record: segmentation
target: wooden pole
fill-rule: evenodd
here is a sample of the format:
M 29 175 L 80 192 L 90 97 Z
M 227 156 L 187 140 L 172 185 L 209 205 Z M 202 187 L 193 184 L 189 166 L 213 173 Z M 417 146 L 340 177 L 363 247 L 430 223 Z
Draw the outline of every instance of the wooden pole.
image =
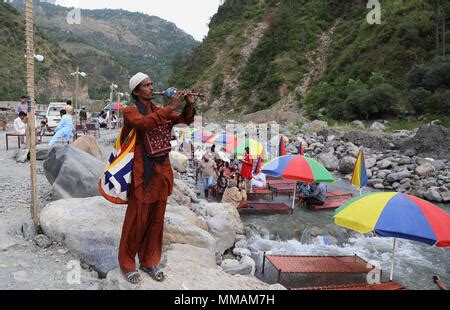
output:
M 30 108 L 28 120 L 28 132 L 29 134 L 27 138 L 29 146 L 30 156 L 31 191 L 31 216 L 36 230 L 39 226 L 37 187 L 36 172 L 36 144 L 35 121 L 35 104 L 34 81 L 34 41 L 33 34 L 34 36 L 33 17 L 33 5 L 32 0 L 25 0 L 25 14 L 26 36 L 26 80 L 27 92 L 30 98 Z
M 77 112 L 76 112 L 78 108 L 78 96 L 79 78 L 79 68 L 77 65 L 75 80 L 75 91 L 74 102 L 74 106 L 75 124 L 77 124 Z

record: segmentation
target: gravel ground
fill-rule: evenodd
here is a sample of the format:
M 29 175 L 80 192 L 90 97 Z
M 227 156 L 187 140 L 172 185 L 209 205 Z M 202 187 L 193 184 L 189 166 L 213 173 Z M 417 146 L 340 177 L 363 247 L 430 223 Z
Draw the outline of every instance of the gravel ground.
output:
M 10 151 L 6 151 L 5 140 L 5 133 L 0 133 L 0 290 L 9 289 L 26 289 L 50 289 L 54 290 L 63 289 L 88 289 L 92 290 L 103 289 L 103 280 L 98 279 L 97 273 L 84 266 L 80 267 L 79 260 L 60 244 L 52 243 L 48 248 L 41 248 L 33 241 L 25 240 L 21 232 L 22 223 L 30 216 L 30 163 L 17 163 L 14 157 L 17 150 L 17 144 L 11 143 Z M 43 167 L 43 162 L 37 162 L 37 176 L 39 203 L 40 208 L 44 207 L 51 199 L 51 187 L 44 174 Z

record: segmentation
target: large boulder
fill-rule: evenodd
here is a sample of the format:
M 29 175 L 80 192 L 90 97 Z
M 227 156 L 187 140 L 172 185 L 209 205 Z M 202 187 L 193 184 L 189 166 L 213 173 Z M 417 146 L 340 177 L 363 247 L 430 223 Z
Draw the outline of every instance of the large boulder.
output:
M 216 240 L 212 237 L 210 233 L 199 227 L 191 223 L 181 215 L 170 212 L 166 214 L 165 221 L 165 225 L 163 237 L 163 243 L 167 245 L 175 243 L 185 244 L 189 244 L 198 247 L 205 248 L 215 252 L 216 244 Z
M 387 182 L 392 183 L 398 181 L 402 181 L 400 180 L 408 178 L 411 176 L 411 172 L 407 170 L 403 170 L 398 172 L 388 174 L 386 178 Z
M 40 145 L 36 145 L 36 160 L 44 160 L 48 159 L 49 156 L 52 149 L 52 147 L 46 144 L 38 144 Z
M 65 247 L 78 256 L 85 263 L 93 267 L 100 275 L 105 276 L 107 272 L 117 267 L 118 265 L 117 255 L 123 220 L 125 213 L 126 207 L 110 203 L 101 197 L 94 197 L 83 199 L 70 199 L 60 200 L 50 203 L 40 212 L 40 222 L 43 232 L 51 239 L 62 243 Z
M 304 131 L 317 132 L 328 128 L 328 123 L 324 121 L 316 120 L 313 121 L 305 124 L 304 124 L 301 129 Z
M 384 131 L 386 129 L 384 125 L 383 124 L 378 122 L 374 122 L 370 127 L 372 130 L 379 131 Z
M 185 173 L 187 170 L 189 162 L 187 157 L 183 154 L 179 152 L 173 151 L 169 154 L 170 159 L 173 169 L 181 173 Z
M 79 137 L 76 141 L 72 143 L 72 146 L 89 154 L 101 161 L 105 161 L 105 160 L 102 155 L 100 148 L 97 143 L 95 136 L 91 135 L 86 135 Z
M 234 275 L 230 275 L 216 266 L 214 253 L 204 248 L 200 248 L 189 245 L 172 244 L 164 253 L 163 264 L 162 269 L 166 276 L 165 281 L 161 282 L 154 281 L 146 274 L 141 272 L 143 281 L 136 285 L 127 282 L 124 276 L 120 270 L 116 269 L 108 273 L 105 285 L 105 289 L 110 290 L 195 290 L 260 290 L 275 289 L 282 290 L 286 288 L 278 284 L 276 285 L 270 285 L 263 282 L 252 276 Z
M 442 202 L 442 197 L 438 189 L 436 188 L 429 188 L 424 194 L 424 196 L 427 200 L 437 202 Z
M 365 126 L 363 122 L 358 120 L 353 121 L 351 122 L 351 126 L 357 128 L 361 128 L 361 129 L 365 128 Z
M 340 172 L 344 174 L 351 173 L 353 170 L 356 162 L 356 158 L 349 156 L 345 156 L 340 159 L 338 168 Z
M 92 198 L 59 200 L 49 204 L 41 211 L 40 222 L 44 233 L 51 239 L 61 243 L 72 252 L 80 257 L 83 262 L 91 266 L 103 276 L 109 271 L 118 266 L 117 255 L 126 206 L 112 204 L 101 197 L 90 197 Z M 168 205 L 165 217 L 165 224 L 163 238 L 164 244 L 179 243 L 189 244 L 207 249 L 214 252 L 216 243 L 215 239 L 204 229 L 207 228 L 206 222 L 196 217 L 194 213 L 185 207 Z
M 435 171 L 435 168 L 431 163 L 427 162 L 417 167 L 416 168 L 415 170 L 416 174 L 422 177 L 424 176 L 428 176 L 433 172 Z
M 194 212 L 198 215 L 205 217 L 203 218 L 215 217 L 224 219 L 229 222 L 232 226 L 236 234 L 245 234 L 245 230 L 238 211 L 233 205 L 226 203 L 209 203 L 203 200 L 197 204 L 193 204 L 192 208 Z
M 52 186 L 53 192 L 57 198 L 83 198 L 97 196 L 99 195 L 98 186 L 98 181 L 104 170 L 106 164 L 89 154 L 69 145 L 59 146 L 52 148 L 48 159 L 44 162 L 44 168 L 45 176 Z
M 338 169 L 339 165 L 339 161 L 337 157 L 335 156 L 333 152 L 329 152 L 331 153 L 322 153 L 317 156 L 317 159 L 324 165 L 326 169 L 333 171 Z
M 216 245 L 215 250 L 216 255 L 223 255 L 223 253 L 234 245 L 236 236 L 236 232 L 231 223 L 230 223 L 225 219 L 214 217 L 207 220 L 208 228 L 209 233 L 213 236 L 216 241 Z

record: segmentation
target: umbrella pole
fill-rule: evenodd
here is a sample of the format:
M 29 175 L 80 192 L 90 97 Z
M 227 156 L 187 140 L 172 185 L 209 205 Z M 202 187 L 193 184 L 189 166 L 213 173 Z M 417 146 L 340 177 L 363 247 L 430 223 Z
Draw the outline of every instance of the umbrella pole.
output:
M 393 243 L 393 249 L 391 261 L 391 266 L 390 281 L 393 281 L 394 264 L 395 256 L 396 242 L 396 238 L 394 238 Z
M 295 206 L 296 191 L 296 185 L 295 183 L 294 190 L 293 199 L 292 206 L 292 210 L 294 210 Z

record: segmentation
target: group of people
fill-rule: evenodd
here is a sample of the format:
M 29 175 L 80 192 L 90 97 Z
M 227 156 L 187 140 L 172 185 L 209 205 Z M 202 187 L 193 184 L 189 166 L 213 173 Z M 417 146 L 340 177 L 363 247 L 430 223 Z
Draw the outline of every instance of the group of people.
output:
M 214 144 L 211 147 L 206 150 L 198 146 L 193 155 L 193 161 L 196 172 L 196 184 L 200 175 L 203 182 L 204 193 L 207 200 L 214 198 L 218 201 L 225 202 L 233 204 L 237 208 L 244 208 L 248 205 L 247 198 L 247 194 L 251 192 L 254 186 L 261 187 L 266 187 L 265 175 L 261 173 L 253 177 L 253 160 L 247 147 L 245 150 L 244 158 L 239 160 L 233 159 L 229 159 L 224 148 L 220 151 L 216 152 Z
M 119 124 L 119 120 L 116 114 L 115 115 L 115 111 L 112 111 L 108 121 L 108 115 L 105 111 L 101 111 L 99 116 L 98 119 L 99 127 L 102 128 L 108 128 L 108 123 L 112 124 L 111 125 L 112 130 L 113 129 L 117 128 L 118 124 Z

